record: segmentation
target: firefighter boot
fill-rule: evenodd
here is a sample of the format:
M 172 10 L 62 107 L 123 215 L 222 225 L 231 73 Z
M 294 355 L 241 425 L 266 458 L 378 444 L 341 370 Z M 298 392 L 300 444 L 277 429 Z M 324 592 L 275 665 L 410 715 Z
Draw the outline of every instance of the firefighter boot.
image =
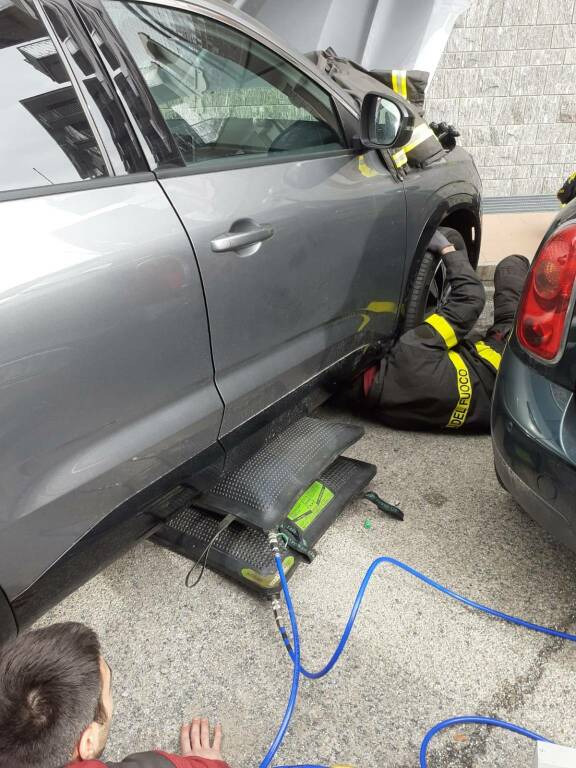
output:
M 506 337 L 512 327 L 516 311 L 527 275 L 530 268 L 530 263 L 526 257 L 521 255 L 510 255 L 501 261 L 496 268 L 494 279 L 494 323 L 487 336 Z

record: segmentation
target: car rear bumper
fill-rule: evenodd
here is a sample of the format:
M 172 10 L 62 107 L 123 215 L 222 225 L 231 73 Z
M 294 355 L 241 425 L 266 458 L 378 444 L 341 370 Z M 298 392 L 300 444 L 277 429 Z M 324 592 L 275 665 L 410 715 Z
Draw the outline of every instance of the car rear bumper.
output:
M 576 552 L 576 409 L 573 394 L 549 381 L 518 359 L 511 350 L 507 350 L 503 360 L 494 395 L 492 413 L 492 434 L 495 468 L 501 483 L 527 513 L 566 546 Z
M 556 538 L 576 553 L 576 531 L 574 527 L 576 520 L 576 512 L 572 521 L 564 516 L 553 504 L 545 499 L 526 483 L 512 468 L 498 448 L 494 444 L 494 456 L 495 470 L 502 485 L 512 496 L 525 512 Z

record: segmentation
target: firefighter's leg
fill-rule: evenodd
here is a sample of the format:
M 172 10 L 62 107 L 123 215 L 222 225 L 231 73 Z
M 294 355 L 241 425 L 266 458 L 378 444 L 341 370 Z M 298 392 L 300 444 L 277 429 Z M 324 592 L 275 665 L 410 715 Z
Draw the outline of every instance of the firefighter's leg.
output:
M 482 378 L 486 392 L 492 395 L 496 375 L 499 369 L 502 355 L 510 332 L 513 326 L 516 311 L 530 266 L 528 259 L 520 255 L 509 255 L 496 268 L 494 280 L 495 285 L 494 306 L 494 323 L 483 338 L 475 343 L 475 350 L 479 364 L 478 375 Z M 491 371 L 482 373 L 483 368 L 487 363 Z
M 501 261 L 496 268 L 494 280 L 495 291 L 494 296 L 494 324 L 487 334 L 487 338 L 493 337 L 505 340 L 512 327 L 516 311 L 522 292 L 525 281 L 530 268 L 530 264 L 527 258 L 521 255 L 510 255 Z

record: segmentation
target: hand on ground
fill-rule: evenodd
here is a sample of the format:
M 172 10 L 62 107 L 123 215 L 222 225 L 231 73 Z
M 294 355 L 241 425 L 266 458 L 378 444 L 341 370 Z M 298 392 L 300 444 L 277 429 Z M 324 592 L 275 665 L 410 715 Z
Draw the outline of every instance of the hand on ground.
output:
M 220 724 L 216 724 L 212 744 L 210 738 L 210 725 L 208 719 L 204 718 L 194 718 L 191 724 L 186 724 L 182 726 L 180 733 L 180 738 L 181 752 L 183 756 L 192 756 L 215 760 L 222 760 L 221 752 L 222 734 L 222 728 Z

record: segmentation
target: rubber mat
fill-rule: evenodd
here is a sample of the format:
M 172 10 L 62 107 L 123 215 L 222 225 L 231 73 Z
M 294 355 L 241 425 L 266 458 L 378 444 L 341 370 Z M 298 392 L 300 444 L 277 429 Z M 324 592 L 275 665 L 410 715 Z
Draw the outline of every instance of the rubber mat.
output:
M 362 427 L 305 417 L 297 421 L 231 473 L 212 489 L 195 500 L 195 505 L 214 512 L 233 515 L 244 522 L 264 530 L 271 530 L 276 528 L 301 493 L 344 451 L 363 436 L 364 431 Z

